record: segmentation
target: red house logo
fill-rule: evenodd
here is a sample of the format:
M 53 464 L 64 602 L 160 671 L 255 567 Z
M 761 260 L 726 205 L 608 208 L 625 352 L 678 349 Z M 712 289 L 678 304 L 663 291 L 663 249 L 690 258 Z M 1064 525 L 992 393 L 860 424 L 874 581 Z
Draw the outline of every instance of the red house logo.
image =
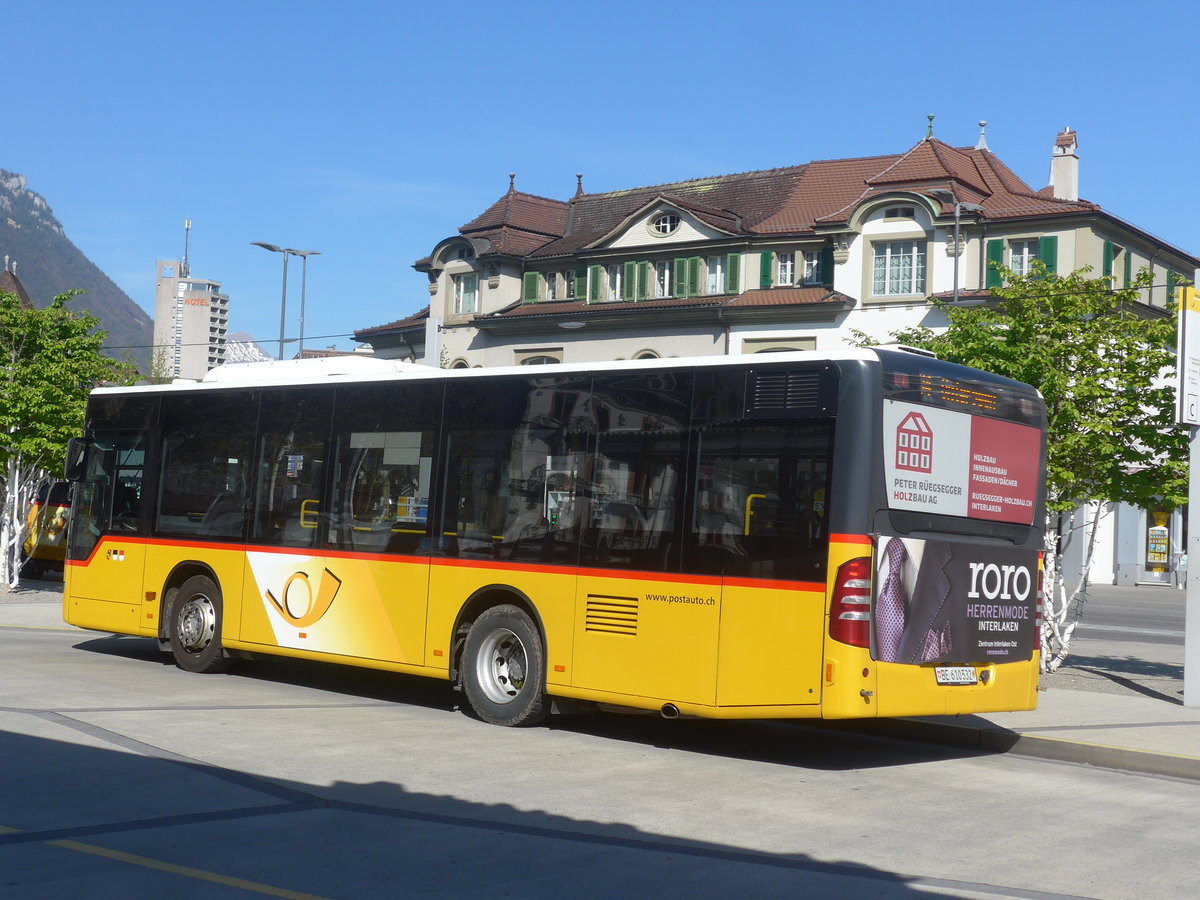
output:
M 928 473 L 932 472 L 933 444 L 933 431 L 925 418 L 921 413 L 911 412 L 897 426 L 896 439 L 896 469 Z

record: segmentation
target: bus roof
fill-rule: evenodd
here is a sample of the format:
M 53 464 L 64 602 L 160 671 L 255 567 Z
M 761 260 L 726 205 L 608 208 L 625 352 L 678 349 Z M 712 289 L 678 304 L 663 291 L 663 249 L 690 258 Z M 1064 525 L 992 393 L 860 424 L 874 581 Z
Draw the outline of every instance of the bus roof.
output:
M 964 367 L 930 358 L 927 353 L 891 346 L 863 348 L 849 347 L 835 350 L 791 351 L 753 355 L 663 358 L 480 368 L 446 370 L 408 361 L 349 356 L 313 359 L 224 364 L 209 371 L 202 381 L 182 380 L 167 384 L 96 388 L 93 393 L 99 395 L 158 392 L 168 393 L 211 389 L 376 382 L 413 379 L 449 379 L 522 375 L 528 377 L 547 377 L 583 373 L 624 372 L 632 370 L 648 371 L 681 367 L 728 367 L 770 363 L 836 361 L 879 361 L 907 359 L 954 369 Z M 996 382 L 1017 385 L 1011 379 L 990 375 Z

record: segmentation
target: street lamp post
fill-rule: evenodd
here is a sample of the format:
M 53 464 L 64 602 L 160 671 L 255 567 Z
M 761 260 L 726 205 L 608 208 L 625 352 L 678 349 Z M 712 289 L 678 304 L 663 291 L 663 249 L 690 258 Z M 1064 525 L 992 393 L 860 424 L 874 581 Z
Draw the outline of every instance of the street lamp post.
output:
M 954 215 L 953 238 L 954 244 L 953 283 L 952 302 L 956 304 L 959 298 L 960 216 L 963 210 L 978 213 L 983 211 L 983 207 L 977 204 L 958 201 L 951 190 L 940 188 L 928 190 L 929 195 L 954 203 Z
M 252 245 L 258 246 L 269 251 L 283 253 L 283 268 L 280 327 L 279 340 L 278 359 L 282 361 L 285 335 L 286 313 L 286 300 L 288 265 L 288 255 L 296 252 L 292 250 L 283 248 L 276 245 L 264 242 L 251 242 Z
M 316 255 L 321 255 L 319 251 L 307 250 L 290 250 L 291 253 L 302 258 L 302 286 L 299 331 L 299 357 L 303 359 L 304 341 L 305 304 L 307 260 L 309 256 Z

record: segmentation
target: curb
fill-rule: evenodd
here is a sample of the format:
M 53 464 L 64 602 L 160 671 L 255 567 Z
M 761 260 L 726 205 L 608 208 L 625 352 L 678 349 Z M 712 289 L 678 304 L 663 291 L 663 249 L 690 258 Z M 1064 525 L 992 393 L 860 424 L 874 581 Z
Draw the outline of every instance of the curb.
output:
M 1139 750 L 1051 737 L 1027 735 L 1000 728 L 981 728 L 964 725 L 954 725 L 918 719 L 895 719 L 836 723 L 839 728 L 917 742 L 930 743 L 989 753 L 1005 753 L 1031 758 L 1071 763 L 1134 773 L 1171 777 L 1200 781 L 1200 758 L 1169 753 Z

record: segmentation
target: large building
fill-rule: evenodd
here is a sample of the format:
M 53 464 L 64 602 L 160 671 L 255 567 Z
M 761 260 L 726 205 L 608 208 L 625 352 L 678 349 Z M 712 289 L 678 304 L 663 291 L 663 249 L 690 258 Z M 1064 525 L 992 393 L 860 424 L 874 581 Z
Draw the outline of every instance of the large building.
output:
M 201 379 L 208 370 L 225 361 L 229 311 L 229 297 L 221 292 L 221 283 L 191 275 L 186 259 L 182 260 L 157 260 L 153 366 L 154 376 Z
M 1050 185 L 1035 190 L 989 150 L 982 131 L 975 147 L 951 147 L 931 135 L 901 154 L 819 161 L 792 167 L 587 194 L 580 179 L 569 201 L 517 192 L 511 175 L 506 194 L 413 265 L 427 277 L 431 307 L 407 319 L 361 330 L 354 337 L 373 346 L 377 355 L 424 358 L 431 364 L 458 367 L 663 356 L 730 354 L 840 346 L 853 329 L 881 339 L 906 326 L 943 323 L 929 298 L 978 300 L 997 284 L 993 260 L 1023 273 L 1035 257 L 1062 274 L 1087 266 L 1123 286 L 1144 266 L 1154 272 L 1154 287 L 1144 293 L 1146 305 L 1162 309 L 1175 290 L 1175 276 L 1191 276 L 1198 259 L 1080 197 L 1077 134 L 1068 128 L 1057 135 L 1049 153 Z
M 510 174 L 508 192 L 413 265 L 426 278 L 431 305 L 410 317 L 355 332 L 378 356 L 409 358 L 448 368 L 837 348 L 857 331 L 884 342 L 895 332 L 914 325 L 943 326 L 946 321 L 931 300 L 980 303 L 1000 281 L 992 261 L 1024 274 L 1035 258 L 1062 275 L 1087 267 L 1123 288 L 1144 267 L 1153 272 L 1153 286 L 1141 293 L 1143 315 L 1163 315 L 1180 282 L 1191 279 L 1200 259 L 1082 198 L 1077 133 L 1065 127 L 1048 147 L 1049 184 L 1035 189 L 1021 179 L 989 148 L 982 125 L 974 147 L 952 147 L 930 134 L 904 152 L 881 156 L 817 161 L 789 167 L 587 194 L 580 175 L 571 199 L 559 200 L 518 192 Z M 1105 540 L 1096 580 L 1168 581 L 1171 571 L 1150 548 L 1162 546 L 1162 527 L 1169 527 L 1172 551 L 1182 549 L 1180 514 L 1165 516 L 1144 510 L 1121 510 Z

